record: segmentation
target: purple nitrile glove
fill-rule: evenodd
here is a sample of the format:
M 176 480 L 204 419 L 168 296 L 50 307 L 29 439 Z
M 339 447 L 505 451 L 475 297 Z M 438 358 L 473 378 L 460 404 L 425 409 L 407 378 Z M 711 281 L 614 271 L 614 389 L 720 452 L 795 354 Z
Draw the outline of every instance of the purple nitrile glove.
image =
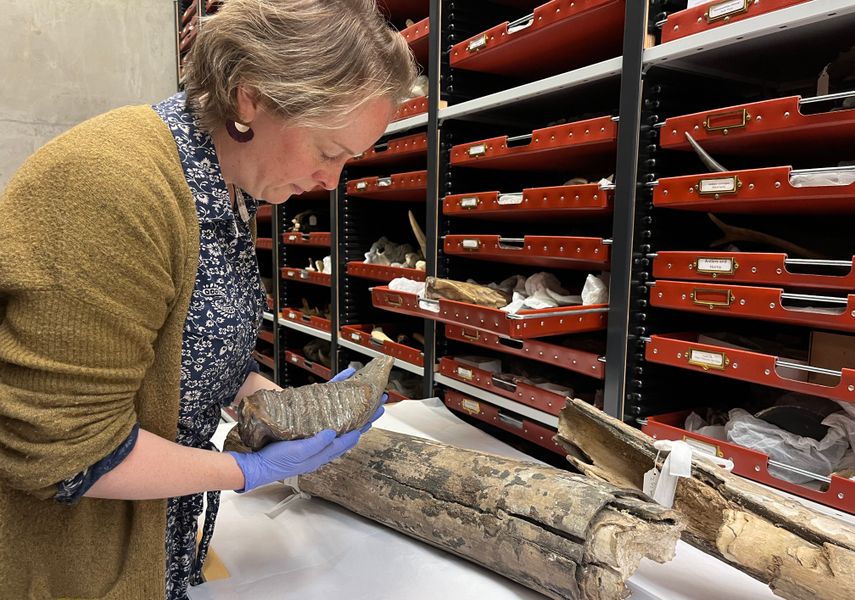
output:
M 352 367 L 349 367 L 339 373 L 329 380 L 329 382 L 339 382 L 347 379 L 351 377 L 356 371 L 356 369 Z
M 243 492 L 248 491 L 263 485 L 310 472 L 337 458 L 355 446 L 361 435 L 361 430 L 352 431 L 336 437 L 334 430 L 326 429 L 307 439 L 274 442 L 255 452 L 250 453 L 228 452 L 234 458 L 244 475 L 245 481 Z

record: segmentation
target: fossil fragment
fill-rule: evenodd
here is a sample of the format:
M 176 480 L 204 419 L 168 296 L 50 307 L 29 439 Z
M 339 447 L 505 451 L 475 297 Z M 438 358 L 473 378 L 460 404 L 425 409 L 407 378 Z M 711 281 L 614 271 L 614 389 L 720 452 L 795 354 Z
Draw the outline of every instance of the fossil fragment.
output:
M 310 385 L 278 391 L 262 390 L 242 400 L 238 407 L 238 423 L 229 434 L 224 445 L 224 450 L 249 451 L 257 450 L 272 442 L 307 438 L 325 429 L 333 429 L 339 434 L 354 430 L 364 425 L 378 408 L 394 362 L 393 357 L 383 356 L 374 359 L 350 378 L 339 382 Z
M 450 300 L 460 301 L 495 308 L 500 308 L 505 306 L 509 303 L 510 297 L 500 290 L 494 290 L 488 287 L 476 284 L 432 277 L 426 277 L 425 298 L 436 299 L 442 298 Z

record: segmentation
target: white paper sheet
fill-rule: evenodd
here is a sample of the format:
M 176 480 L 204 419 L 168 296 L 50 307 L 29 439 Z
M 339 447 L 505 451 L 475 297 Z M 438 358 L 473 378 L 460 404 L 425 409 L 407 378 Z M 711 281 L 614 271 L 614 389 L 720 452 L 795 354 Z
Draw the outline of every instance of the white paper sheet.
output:
M 282 487 L 273 485 L 242 495 L 224 491 L 212 545 L 230 572 L 230 578 L 190 588 L 192 600 L 298 600 L 437 600 L 542 600 L 542 595 L 478 566 L 319 499 L 296 500 L 274 520 L 265 515 L 287 494 Z M 629 582 L 633 600 L 760 600 L 776 598 L 763 584 L 680 541 L 675 560 L 664 565 L 645 560 Z M 401 402 L 387 407 L 386 413 L 374 426 L 523 460 L 529 457 L 460 420 L 437 399 Z M 219 446 L 232 425 L 221 425 L 213 441 Z

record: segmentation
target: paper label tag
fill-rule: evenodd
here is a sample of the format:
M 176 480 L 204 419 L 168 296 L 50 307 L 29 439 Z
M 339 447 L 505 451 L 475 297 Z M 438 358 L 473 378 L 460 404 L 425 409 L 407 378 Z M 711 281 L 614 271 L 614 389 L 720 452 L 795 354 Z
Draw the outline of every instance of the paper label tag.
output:
M 706 179 L 701 179 L 698 184 L 699 192 L 702 194 L 729 193 L 735 193 L 737 187 L 736 180 L 733 176 L 728 178 Z
M 361 340 L 361 336 L 360 335 L 355 333 L 351 333 L 351 336 L 352 340 L 359 342 Z
M 466 411 L 472 414 L 480 414 L 481 410 L 480 408 L 480 404 L 476 401 L 468 399 L 463 399 L 461 403 L 462 408 Z
M 357 190 L 363 190 L 367 188 L 368 184 L 368 183 L 363 181 L 361 182 L 357 182 L 355 186 Z
M 456 371 L 458 376 L 464 379 L 469 380 L 473 380 L 473 373 L 471 370 L 460 367 L 457 367 Z
M 498 204 L 503 206 L 508 205 L 517 205 L 522 204 L 523 200 L 523 193 L 509 193 L 507 194 L 500 194 L 498 198 Z
M 488 35 L 484 34 L 475 39 L 470 41 L 467 46 L 467 51 L 471 52 L 479 50 L 487 45 L 487 36 Z
M 468 152 L 469 156 L 478 156 L 482 155 L 486 153 L 486 144 L 478 144 L 473 146 L 469 147 Z
M 297 315 L 293 312 L 289 312 L 288 315 L 289 319 L 296 319 L 297 317 Z
M 711 444 L 703 442 L 702 441 L 687 437 L 683 437 L 683 441 L 692 447 L 692 448 L 713 456 L 722 456 L 717 447 Z
M 710 368 L 723 369 L 726 367 L 724 354 L 691 349 L 688 356 L 688 363 L 696 365 Z
M 747 8 L 747 0 L 727 0 L 717 4 L 711 5 L 708 12 L 710 20 L 722 19 L 723 18 L 730 15 L 745 11 Z
M 660 472 L 656 467 L 646 472 L 643 477 L 643 486 L 642 491 L 647 495 L 652 497 L 656 487 L 659 478 Z
M 734 273 L 734 263 L 733 258 L 699 258 L 697 262 L 697 272 L 702 273 Z
M 478 197 L 466 197 L 459 200 L 459 205 L 461 208 L 470 209 L 478 207 Z
M 474 250 L 480 248 L 480 241 L 476 239 L 463 239 L 462 242 L 462 248 L 467 249 Z
M 378 187 L 388 187 L 392 185 L 392 181 L 391 177 L 385 177 L 387 178 L 382 178 L 378 179 L 377 183 Z
M 288 238 L 289 241 L 295 241 L 297 240 L 299 236 L 295 235 L 289 235 Z
M 294 356 L 293 355 L 291 359 L 293 363 L 298 363 L 300 362 L 298 357 Z

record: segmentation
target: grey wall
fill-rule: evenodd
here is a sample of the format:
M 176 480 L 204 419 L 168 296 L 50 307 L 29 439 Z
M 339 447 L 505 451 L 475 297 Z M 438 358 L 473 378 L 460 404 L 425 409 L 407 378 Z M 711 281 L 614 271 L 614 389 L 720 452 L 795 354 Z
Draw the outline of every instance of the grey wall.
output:
M 0 0 L 0 191 L 27 156 L 55 136 L 87 118 L 123 105 L 155 102 L 174 93 L 176 88 L 175 60 L 174 5 L 172 0 Z

